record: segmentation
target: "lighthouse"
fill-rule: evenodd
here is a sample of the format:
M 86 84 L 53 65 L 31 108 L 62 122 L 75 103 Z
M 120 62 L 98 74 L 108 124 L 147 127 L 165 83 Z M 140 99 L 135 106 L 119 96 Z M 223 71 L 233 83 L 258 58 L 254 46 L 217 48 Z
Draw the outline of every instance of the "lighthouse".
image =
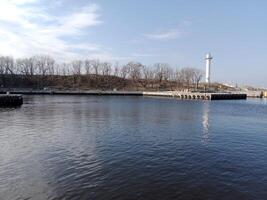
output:
M 210 81 L 210 70 L 212 57 L 210 53 L 209 53 L 207 54 L 206 55 L 206 83 L 208 83 L 209 85 Z

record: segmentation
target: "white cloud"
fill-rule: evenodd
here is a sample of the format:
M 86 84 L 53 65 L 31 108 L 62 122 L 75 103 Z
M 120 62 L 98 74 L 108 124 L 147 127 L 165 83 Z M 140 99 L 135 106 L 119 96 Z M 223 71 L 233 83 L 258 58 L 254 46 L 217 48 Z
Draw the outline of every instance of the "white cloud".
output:
M 67 16 L 59 17 L 55 17 L 54 20 L 55 23 L 49 26 L 45 27 L 42 31 L 43 33 L 48 34 L 53 34 L 57 36 L 64 35 L 73 35 L 80 34 L 83 30 L 85 28 L 95 26 L 100 24 L 103 22 L 98 18 L 100 17 L 98 13 L 99 8 L 94 3 L 93 5 L 87 6 L 80 9 L 73 13 L 72 13 Z
M 181 32 L 177 30 L 167 30 L 167 31 L 152 33 L 144 34 L 145 37 L 152 40 L 167 40 L 176 39 L 180 37 L 181 36 Z
M 53 15 L 46 10 L 45 5 L 38 0 L 0 0 L 0 55 L 10 55 L 16 57 L 21 57 L 30 56 L 38 54 L 45 54 L 50 55 L 59 60 L 68 60 L 76 58 L 83 58 L 89 56 L 98 56 L 99 59 L 104 58 L 112 58 L 111 54 L 106 52 L 106 49 L 99 45 L 93 44 L 88 42 L 78 43 L 73 40 L 82 34 L 85 33 L 88 28 L 99 25 L 104 22 L 100 21 L 99 7 L 94 4 L 87 5 L 71 12 L 64 16 L 57 16 Z
M 1 0 L 4 2 L 8 2 L 19 5 L 22 5 L 26 3 L 33 3 L 39 1 L 37 0 Z
M 98 12 L 99 8 L 97 5 L 93 4 L 94 5 L 87 6 L 68 16 L 58 20 L 61 24 L 61 28 L 63 28 L 63 30 L 73 29 L 78 30 L 83 28 L 86 27 L 94 26 L 102 23 L 103 22 L 99 20 L 99 16 Z

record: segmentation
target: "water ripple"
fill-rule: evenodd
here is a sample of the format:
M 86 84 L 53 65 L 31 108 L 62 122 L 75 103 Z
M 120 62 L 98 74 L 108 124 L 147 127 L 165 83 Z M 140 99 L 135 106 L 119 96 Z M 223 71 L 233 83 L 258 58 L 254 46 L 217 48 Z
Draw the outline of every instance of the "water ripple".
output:
M 175 199 L 264 199 L 267 195 L 267 133 L 267 111 L 265 102 L 253 100 L 245 101 L 228 101 L 212 102 L 190 101 L 178 101 L 174 99 L 164 99 L 136 97 L 119 97 L 51 96 L 31 96 L 25 98 L 25 103 L 20 109 L 0 109 L 0 199 L 47 199 L 51 200 L 65 199 Z

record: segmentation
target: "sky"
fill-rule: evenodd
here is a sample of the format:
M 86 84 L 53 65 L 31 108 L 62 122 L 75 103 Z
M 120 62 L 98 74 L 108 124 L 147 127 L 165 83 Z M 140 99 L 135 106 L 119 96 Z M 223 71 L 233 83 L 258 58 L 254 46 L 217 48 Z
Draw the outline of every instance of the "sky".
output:
M 60 62 L 76 59 L 99 59 L 104 61 L 124 63 L 131 61 L 138 61 L 147 65 L 160 62 L 168 63 L 175 68 L 193 67 L 205 70 L 205 54 L 210 52 L 213 56 L 211 74 L 211 80 L 226 83 L 244 85 L 252 85 L 260 87 L 267 87 L 267 0 L 201 0 L 105 0 L 0 0 L 0 55 L 11 56 L 15 58 L 28 57 L 35 55 L 50 55 Z

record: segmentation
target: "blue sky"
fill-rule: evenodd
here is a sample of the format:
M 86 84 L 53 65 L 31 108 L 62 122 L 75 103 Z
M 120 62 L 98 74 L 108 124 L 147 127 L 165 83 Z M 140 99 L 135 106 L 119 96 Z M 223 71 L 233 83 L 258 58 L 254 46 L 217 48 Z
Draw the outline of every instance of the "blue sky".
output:
M 43 54 L 50 55 L 60 61 L 66 61 L 79 58 L 96 58 L 109 61 L 118 61 L 122 63 L 132 60 L 139 61 L 148 65 L 158 62 L 166 62 L 177 68 L 188 67 L 205 68 L 204 56 L 208 51 L 213 55 L 212 80 L 229 83 L 248 84 L 267 87 L 267 1 L 261 0 L 250 1 L 246 0 L 205 0 L 200 1 L 194 0 L 170 0 L 166 1 L 160 0 L 78 0 L 0 0 L 0 54 L 21 57 Z

